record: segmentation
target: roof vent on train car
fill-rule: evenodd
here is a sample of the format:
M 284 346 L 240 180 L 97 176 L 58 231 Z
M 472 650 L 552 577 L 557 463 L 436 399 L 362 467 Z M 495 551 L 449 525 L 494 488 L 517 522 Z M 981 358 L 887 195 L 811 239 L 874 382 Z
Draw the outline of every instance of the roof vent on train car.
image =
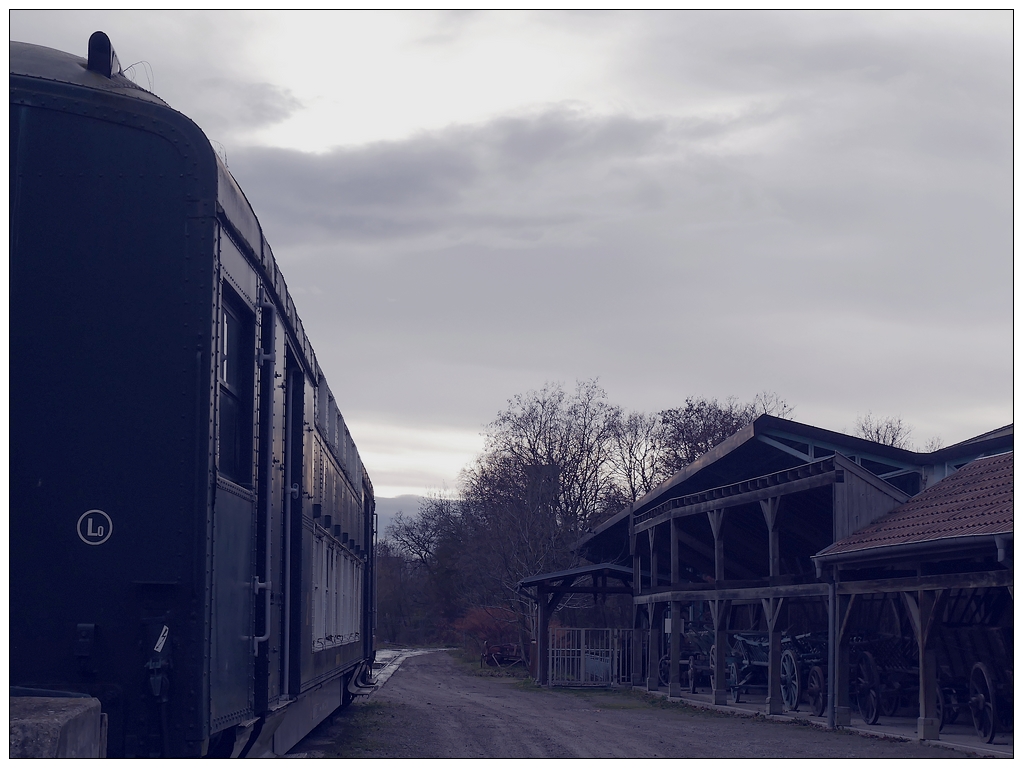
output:
M 91 35 L 88 45 L 88 60 L 87 69 L 109 78 L 122 72 L 118 58 L 107 35 L 100 30 Z

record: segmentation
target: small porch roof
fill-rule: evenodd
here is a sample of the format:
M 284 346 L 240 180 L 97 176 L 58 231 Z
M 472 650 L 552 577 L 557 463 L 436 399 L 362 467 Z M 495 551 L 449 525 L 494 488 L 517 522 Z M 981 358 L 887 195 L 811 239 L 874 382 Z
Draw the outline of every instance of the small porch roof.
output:
M 541 592 L 568 594 L 632 594 L 631 584 L 633 577 L 633 569 L 610 563 L 603 563 L 583 566 L 563 571 L 541 574 L 521 580 L 517 586 L 517 591 L 536 601 Z M 617 580 L 621 586 L 609 586 L 605 583 L 608 578 Z M 583 587 L 579 582 L 590 578 L 593 584 Z M 602 587 L 600 581 L 604 582 Z

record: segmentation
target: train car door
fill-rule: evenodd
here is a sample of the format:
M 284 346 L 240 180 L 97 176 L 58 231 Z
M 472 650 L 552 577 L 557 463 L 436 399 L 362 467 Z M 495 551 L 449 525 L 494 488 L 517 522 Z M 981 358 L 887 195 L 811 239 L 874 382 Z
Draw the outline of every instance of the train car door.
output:
M 216 404 L 216 482 L 213 501 L 209 695 L 211 735 L 254 718 L 254 665 L 257 495 L 255 491 L 256 473 L 258 283 L 256 275 L 225 231 L 220 232 L 220 275 L 216 325 L 217 378 L 213 394 Z

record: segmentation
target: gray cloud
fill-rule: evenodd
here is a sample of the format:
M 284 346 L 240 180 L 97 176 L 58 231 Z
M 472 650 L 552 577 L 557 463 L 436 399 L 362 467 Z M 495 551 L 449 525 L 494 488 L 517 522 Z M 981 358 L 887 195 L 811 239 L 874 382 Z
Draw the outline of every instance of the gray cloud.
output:
M 315 154 L 280 149 L 248 148 L 233 153 L 232 168 L 252 198 L 268 211 L 268 224 L 285 242 L 298 244 L 310 240 L 390 240 L 436 235 L 483 238 L 491 234 L 517 240 L 536 240 L 529 233 L 545 233 L 591 215 L 595 195 L 640 196 L 640 203 L 649 203 L 657 185 L 655 179 L 638 177 L 618 165 L 631 164 L 655 151 L 667 128 L 663 122 L 623 118 L 589 118 L 576 112 L 560 109 L 527 117 L 501 119 L 482 126 L 458 127 L 405 140 Z M 536 204 L 546 196 L 551 204 Z
M 642 14 L 543 14 L 536 22 L 604 40 L 602 71 L 622 108 L 600 112 L 579 103 L 556 104 L 380 143 L 316 153 L 228 145 L 229 162 L 264 224 L 308 331 L 347 416 L 385 421 L 478 429 L 513 393 L 554 381 L 599 376 L 613 399 L 633 409 L 677 406 L 688 394 L 747 397 L 774 388 L 797 407 L 795 417 L 832 428 L 853 427 L 857 413 L 902 414 L 921 440 L 938 433 L 949 443 L 1012 419 L 1012 55 L 1011 14 L 659 13 Z M 193 40 L 181 58 L 187 76 L 156 89 L 220 141 L 243 122 L 281 119 L 302 106 L 285 90 L 251 83 L 211 53 L 210 40 Z M 418 46 L 433 50 L 472 36 L 479 15 L 433 19 Z
M 190 86 L 190 117 L 201 126 L 210 137 L 229 136 L 238 131 L 249 131 L 283 121 L 301 108 L 302 104 L 290 90 L 264 82 L 248 82 L 222 77 L 196 79 Z
M 380 414 L 400 400 L 405 419 L 481 426 L 510 394 L 552 380 L 599 376 L 629 407 L 668 408 L 689 392 L 749 396 L 764 388 L 776 389 L 798 405 L 797 416 L 836 427 L 833 402 L 845 402 L 849 429 L 857 412 L 900 412 L 925 436 L 943 431 L 946 441 L 967 436 L 956 414 L 985 402 L 1010 402 L 1011 286 L 1011 143 L 1000 127 L 961 114 L 956 127 L 986 146 L 984 152 L 936 152 L 926 142 L 886 144 L 876 111 L 865 115 L 863 131 L 809 114 L 762 109 L 711 119 L 605 117 L 561 109 L 426 134 L 403 141 L 313 155 L 257 148 L 235 154 L 235 170 L 261 216 L 300 303 L 321 358 L 345 381 L 347 400 Z M 782 133 L 762 142 L 741 142 L 748 130 Z M 322 339 L 315 328 L 343 328 L 351 331 Z M 375 361 L 363 372 L 345 366 L 350 359 Z M 915 120 L 921 130 L 935 114 L 924 110 Z M 791 125 L 802 122 L 814 128 L 809 137 Z M 1007 106 L 997 120 L 1011 120 Z M 965 341 L 967 327 L 979 338 Z

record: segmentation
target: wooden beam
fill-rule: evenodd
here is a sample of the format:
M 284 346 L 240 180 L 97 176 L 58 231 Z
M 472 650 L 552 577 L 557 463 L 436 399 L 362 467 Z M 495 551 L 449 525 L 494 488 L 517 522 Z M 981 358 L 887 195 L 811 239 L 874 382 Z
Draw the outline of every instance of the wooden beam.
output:
M 959 588 L 979 588 L 1012 587 L 1012 572 L 1006 570 L 971 574 L 956 574 L 847 582 L 839 582 L 836 586 L 836 593 L 843 595 L 898 593 L 909 593 L 921 590 L 933 590 Z M 683 601 L 725 599 L 737 601 L 759 601 L 765 598 L 823 596 L 828 594 L 828 584 L 823 582 L 770 586 L 734 587 L 708 584 L 704 586 L 691 585 L 681 589 L 666 590 L 636 596 L 636 602 L 647 604 L 675 600 Z
M 650 586 L 652 590 L 658 586 L 658 572 L 659 568 L 658 553 L 656 548 L 657 528 L 647 529 L 650 553 Z
M 926 622 L 923 627 L 923 632 L 921 638 L 922 647 L 926 648 L 931 645 L 931 633 L 934 627 L 936 621 L 941 621 L 941 615 L 944 609 L 950 590 L 935 590 L 934 595 L 933 604 Z
M 635 596 L 633 601 L 643 604 L 650 604 L 678 600 L 682 601 L 703 600 L 721 600 L 758 602 L 767 597 L 799 597 L 826 596 L 828 592 L 828 584 L 824 583 L 803 584 L 739 588 L 716 588 L 667 590 L 656 593 Z
M 849 622 L 856 602 L 857 602 L 858 594 L 851 595 L 837 635 L 837 643 L 842 644 L 845 638 Z
M 731 600 L 716 600 L 710 602 L 711 613 L 714 626 L 714 640 L 715 652 L 711 660 L 714 678 L 714 687 L 712 693 L 712 702 L 717 705 L 727 704 L 726 671 L 725 663 L 728 647 L 726 625 L 731 606 Z
M 907 610 L 913 626 L 915 636 L 919 642 L 922 633 L 919 604 L 918 605 L 917 596 L 913 593 L 904 591 L 899 593 Z
M 785 598 L 783 597 L 772 597 L 770 598 L 762 598 L 761 602 L 767 623 L 769 632 L 773 632 L 782 608 Z
M 641 555 L 639 545 L 633 546 L 632 559 L 633 557 L 633 574 L 632 589 L 634 595 L 639 595 L 642 590 L 641 567 Z M 632 536 L 634 541 L 638 539 L 638 536 Z
M 924 590 L 1011 587 L 1013 583 L 1013 572 L 1006 570 L 962 574 L 950 574 L 845 582 L 839 582 L 837 586 L 839 594 L 878 594 L 888 592 L 910 592 Z
M 724 542 L 722 534 L 723 521 L 725 509 L 711 509 L 707 511 L 708 519 L 712 530 L 714 541 L 714 559 L 715 581 L 720 582 L 725 580 L 725 571 Z
M 669 520 L 670 549 L 670 583 L 672 587 L 677 586 L 680 581 L 679 542 L 678 529 L 678 523 L 674 520 Z
M 777 519 L 780 497 L 774 496 L 760 501 L 761 506 L 768 532 L 769 550 L 768 554 L 769 566 L 769 573 L 771 577 L 777 577 L 780 573 L 780 558 L 779 535 L 777 524 Z
M 762 600 L 762 604 L 767 620 L 769 634 L 768 651 L 768 688 L 766 702 L 766 711 L 770 714 L 780 714 L 782 710 L 781 685 L 780 679 L 782 646 L 781 641 L 781 628 L 779 620 L 784 604 L 785 598 L 770 598 Z
M 638 532 L 663 522 L 668 519 L 681 517 L 758 502 L 763 499 L 795 493 L 833 484 L 837 478 L 834 470 L 761 489 L 722 497 L 666 511 L 653 518 L 634 524 L 634 529 Z
M 928 635 L 939 607 L 939 597 L 941 593 L 928 590 L 923 590 L 918 593 L 919 619 L 921 630 L 918 637 L 918 690 L 919 714 L 917 722 L 918 728 L 917 739 L 938 739 L 941 722 L 937 717 L 936 699 L 940 695 L 937 686 L 937 668 L 935 651 L 928 648 Z
M 671 603 L 671 625 L 670 656 L 669 663 L 670 667 L 669 682 L 669 697 L 676 698 L 681 697 L 680 665 L 681 657 L 681 646 L 682 604 L 676 601 Z

